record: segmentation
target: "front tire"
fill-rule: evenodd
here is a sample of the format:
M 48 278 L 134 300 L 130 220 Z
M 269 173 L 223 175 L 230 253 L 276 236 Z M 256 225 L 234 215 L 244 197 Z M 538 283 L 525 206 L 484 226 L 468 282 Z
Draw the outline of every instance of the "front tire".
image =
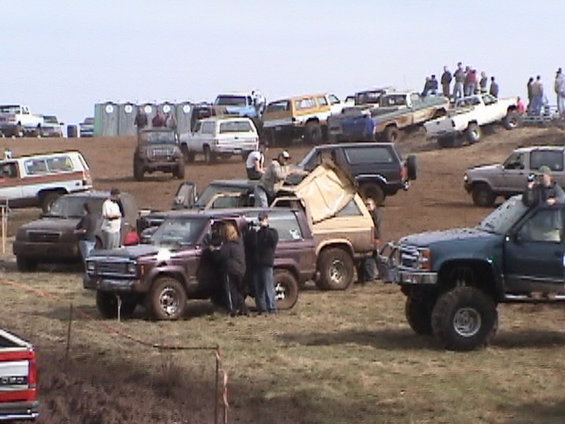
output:
M 521 118 L 519 114 L 515 111 L 512 111 L 508 112 L 503 121 L 503 125 L 505 129 L 510 130 L 512 130 L 519 127 L 521 122 Z
M 431 321 L 432 311 L 436 300 L 426 295 L 415 293 L 411 293 L 406 297 L 405 310 L 405 315 L 408 323 L 414 332 L 421 335 L 430 335 L 433 333 Z
M 354 269 L 353 259 L 350 254 L 343 249 L 339 248 L 327 248 L 322 251 L 318 263 L 318 268 L 320 272 L 320 278 L 316 283 L 319 288 L 323 290 L 345 290 L 350 287 L 353 281 Z
M 317 122 L 308 122 L 304 129 L 304 139 L 305 143 L 312 145 L 319 145 L 322 141 L 322 130 L 320 124 Z
M 148 309 L 155 320 L 176 320 L 182 317 L 186 308 L 187 296 L 183 285 L 177 279 L 167 276 L 159 278 L 154 282 L 148 295 L 147 303 Z
M 63 193 L 52 191 L 48 191 L 50 192 L 44 193 L 41 197 L 41 206 L 43 213 L 47 213 L 50 209 L 52 205 L 62 194 Z
M 400 131 L 396 126 L 392 125 L 387 127 L 386 127 L 383 133 L 383 140 L 386 142 L 391 142 L 393 143 L 397 141 L 400 137 Z
M 210 147 L 206 145 L 203 149 L 204 160 L 206 164 L 213 164 L 216 160 L 215 154 L 211 152 Z
M 28 257 L 17 255 L 19 256 L 16 256 L 17 267 L 18 271 L 23 272 L 32 272 L 36 270 L 38 266 L 38 261 L 34 259 Z
M 118 314 L 118 297 L 115 293 L 97 290 L 96 295 L 96 305 L 101 315 L 105 318 L 110 319 L 117 318 Z M 137 300 L 129 296 L 120 296 L 121 300 L 120 317 L 123 318 L 129 318 L 132 316 L 137 304 Z
M 134 178 L 137 181 L 142 181 L 144 178 L 144 171 L 143 164 L 138 160 L 134 160 L 134 164 L 133 168 Z
M 183 160 L 181 160 L 177 165 L 173 172 L 173 175 L 175 178 L 183 180 L 185 177 L 185 164 Z
M 478 206 L 483 207 L 492 207 L 495 201 L 496 197 L 495 193 L 492 190 L 487 184 L 483 183 L 479 183 L 474 186 L 473 185 L 472 194 L 473 203 Z
M 494 300 L 478 288 L 465 286 L 461 286 L 448 291 L 439 297 L 433 310 L 431 323 L 434 335 L 445 349 L 458 351 L 470 351 L 488 345 L 497 328 L 498 316 Z

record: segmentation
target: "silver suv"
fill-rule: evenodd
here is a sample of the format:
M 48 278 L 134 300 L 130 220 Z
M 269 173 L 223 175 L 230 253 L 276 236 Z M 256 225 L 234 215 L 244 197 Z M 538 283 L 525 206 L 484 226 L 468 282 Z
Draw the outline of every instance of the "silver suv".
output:
M 466 190 L 472 197 L 474 204 L 480 206 L 492 206 L 498 196 L 508 197 L 522 193 L 526 186 L 529 175 L 536 172 L 542 166 L 548 166 L 552 171 L 554 178 L 561 186 L 565 186 L 564 157 L 565 147 L 559 146 L 533 146 L 515 149 L 502 164 L 480 166 L 468 169 L 464 175 L 464 185 Z

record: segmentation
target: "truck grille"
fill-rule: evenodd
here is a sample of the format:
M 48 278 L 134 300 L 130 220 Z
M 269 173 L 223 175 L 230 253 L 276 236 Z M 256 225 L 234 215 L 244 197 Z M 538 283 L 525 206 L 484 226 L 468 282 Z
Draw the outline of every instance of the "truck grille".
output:
M 28 237 L 30 242 L 47 243 L 55 243 L 59 241 L 61 234 L 57 232 L 33 232 L 28 232 Z
M 400 265 L 405 268 L 414 269 L 418 269 L 418 263 L 419 253 L 416 247 L 410 246 L 402 245 L 400 249 Z
M 172 149 L 153 149 L 151 152 L 151 156 L 155 159 L 165 158 L 166 159 L 172 158 L 174 154 L 174 150 Z
M 97 260 L 93 259 L 95 260 L 89 261 L 91 265 L 93 262 L 95 267 L 87 269 L 89 273 L 94 273 L 100 276 L 117 277 L 115 276 L 124 277 L 135 277 L 135 267 L 134 262 L 126 261 Z

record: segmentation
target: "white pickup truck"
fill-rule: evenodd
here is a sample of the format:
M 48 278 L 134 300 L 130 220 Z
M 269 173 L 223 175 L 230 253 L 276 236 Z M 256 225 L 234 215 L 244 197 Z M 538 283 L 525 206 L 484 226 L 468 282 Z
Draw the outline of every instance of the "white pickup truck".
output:
M 41 128 L 44 121 L 42 116 L 32 114 L 28 106 L 22 105 L 0 105 L 0 132 L 5 136 L 23 137 L 24 136 L 41 136 Z
M 180 135 L 181 150 L 185 158 L 186 162 L 193 162 L 196 154 L 203 154 L 205 162 L 209 164 L 215 162 L 218 157 L 228 158 L 235 154 L 241 155 L 244 161 L 250 152 L 257 149 L 259 137 L 255 126 L 252 120 L 246 117 L 212 117 L 198 121 L 193 131 Z
M 508 131 L 520 125 L 520 116 L 516 110 L 516 98 L 498 99 L 491 95 L 485 93 L 462 98 L 457 101 L 455 108 L 449 111 L 447 116 L 428 121 L 424 125 L 428 138 L 436 138 L 440 147 L 451 147 L 460 146 L 463 142 L 462 134 L 470 144 L 478 142 L 481 138 L 481 127 L 492 123 L 501 122 Z

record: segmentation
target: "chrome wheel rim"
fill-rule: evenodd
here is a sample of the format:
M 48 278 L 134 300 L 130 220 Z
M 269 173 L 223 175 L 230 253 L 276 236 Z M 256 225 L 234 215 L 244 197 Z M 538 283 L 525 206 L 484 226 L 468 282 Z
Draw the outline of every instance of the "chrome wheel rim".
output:
M 481 316 L 478 311 L 469 307 L 458 309 L 453 318 L 453 326 L 455 331 L 459 336 L 466 337 L 471 337 L 477 334 L 480 329 L 482 324 L 482 320 Z
M 179 308 L 179 296 L 173 288 L 169 287 L 165 287 L 161 292 L 159 296 L 159 304 L 162 310 L 169 316 L 175 315 Z

